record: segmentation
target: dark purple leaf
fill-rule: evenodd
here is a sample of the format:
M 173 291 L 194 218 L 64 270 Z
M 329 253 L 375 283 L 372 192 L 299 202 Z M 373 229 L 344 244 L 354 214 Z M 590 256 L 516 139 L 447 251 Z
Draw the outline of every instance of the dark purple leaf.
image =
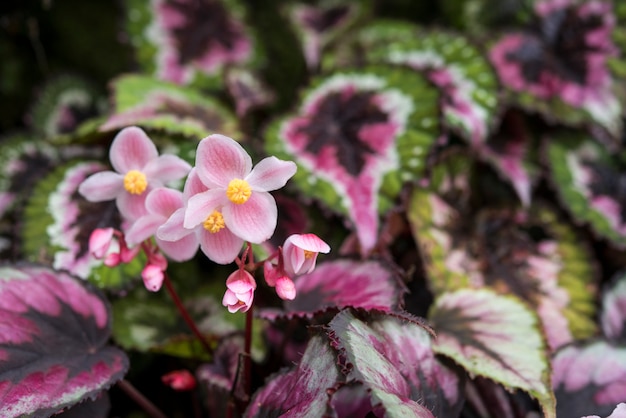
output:
M 379 262 L 375 261 L 336 260 L 319 264 L 313 272 L 295 278 L 296 296 L 294 300 L 285 302 L 285 315 L 291 317 L 295 316 L 308 317 L 328 309 L 339 309 L 347 307 L 393 311 L 399 308 L 406 289 L 396 274 Z M 272 311 L 268 311 L 266 316 L 273 317 Z
M 235 102 L 236 113 L 240 118 L 246 116 L 250 110 L 266 106 L 276 100 L 273 91 L 261 81 L 258 75 L 248 70 L 240 68 L 232 68 L 227 71 L 226 76 L 226 85 L 229 94 Z
M 546 417 L 555 417 L 555 404 L 550 385 L 550 369 L 547 358 L 547 348 L 544 342 L 537 315 L 515 297 L 499 295 L 488 289 L 462 289 L 454 292 L 445 293 L 436 300 L 429 317 L 437 336 L 433 346 L 435 352 L 449 357 L 462 366 L 471 374 L 486 377 L 502 384 L 507 388 L 523 390 L 539 401 Z
M 409 317 L 374 314 L 367 323 L 348 310 L 343 310 L 329 324 L 330 334 L 337 347 L 345 357 L 347 364 L 345 368 L 349 382 L 353 379 L 362 383 L 370 392 L 372 406 L 379 416 L 399 416 L 404 413 L 408 416 L 428 417 L 437 416 L 457 416 L 463 401 L 460 378 L 438 361 L 431 347 L 431 335 L 423 325 Z
M 102 295 L 66 274 L 41 267 L 9 267 L 0 268 L 0 415 L 4 417 L 22 416 L 45 417 L 87 398 L 93 397 L 124 376 L 128 366 L 126 355 L 119 349 L 106 345 L 110 332 L 109 305 Z
M 327 339 L 323 336 L 314 336 L 310 340 L 306 350 L 298 366 L 292 369 L 282 371 L 273 376 L 254 396 L 245 414 L 247 418 L 283 417 L 304 418 L 316 418 L 322 416 L 329 406 L 329 396 L 327 391 L 332 389 L 341 381 L 337 363 L 336 356 Z
M 610 414 L 618 403 L 626 401 L 626 348 L 611 345 L 602 341 L 596 341 L 580 347 L 574 346 L 568 346 L 557 352 L 552 361 L 553 374 L 552 385 L 555 392 L 557 403 L 557 413 L 559 417 L 581 416 L 594 414 L 604 416 Z
M 88 399 L 80 403 L 73 406 L 59 414 L 54 415 L 55 418 L 105 418 L 109 417 L 109 412 L 111 408 L 110 400 L 107 392 L 103 392 L 94 400 Z

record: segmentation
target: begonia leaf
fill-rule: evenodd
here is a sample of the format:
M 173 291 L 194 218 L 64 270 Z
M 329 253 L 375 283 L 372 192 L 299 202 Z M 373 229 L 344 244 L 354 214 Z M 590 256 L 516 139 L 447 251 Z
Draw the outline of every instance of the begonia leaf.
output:
M 98 162 L 90 161 L 80 161 L 60 166 L 38 183 L 34 191 L 29 197 L 24 213 L 24 221 L 22 236 L 24 253 L 30 261 L 44 262 L 52 265 L 55 269 L 66 270 L 79 277 L 90 280 L 99 287 L 108 288 L 121 288 L 139 276 L 145 260 L 144 256 L 140 255 L 129 263 L 112 268 L 104 265 L 101 260 L 96 260 L 89 252 L 89 239 L 93 229 L 111 227 L 120 229 L 120 217 L 114 202 L 89 202 L 78 193 L 79 184 L 90 175 L 103 170 L 105 166 Z
M 310 317 L 330 309 L 340 309 L 349 307 L 387 311 L 395 311 L 399 309 L 406 289 L 396 274 L 382 263 L 375 261 L 335 260 L 319 264 L 313 272 L 299 276 L 294 281 L 296 289 L 296 299 L 284 302 L 284 312 L 277 312 L 270 309 L 261 315 L 271 319 L 276 316 L 299 317 Z
M 4 417 L 45 417 L 87 398 L 93 398 L 116 381 L 122 378 L 128 367 L 126 355 L 119 349 L 106 345 L 110 331 L 110 319 L 108 302 L 100 293 L 68 275 L 45 267 L 29 266 L 5 266 L 0 269 L 0 379 L 0 415 Z
M 252 110 L 265 107 L 272 103 L 275 99 L 275 93 L 263 82 L 258 74 L 244 68 L 231 68 L 226 73 L 225 79 L 227 91 L 235 103 L 235 108 L 237 116 L 241 118 L 245 116 Z
M 449 357 L 466 369 L 472 375 L 483 376 L 502 384 L 511 390 L 518 389 L 526 392 L 538 401 L 546 417 L 555 417 L 555 402 L 550 383 L 550 367 L 547 355 L 547 347 L 542 335 L 539 321 L 535 313 L 514 297 L 497 294 L 489 289 L 463 289 L 443 294 L 437 298 L 429 313 L 429 319 L 437 335 L 433 345 L 433 351 Z
M 489 56 L 503 84 L 509 91 L 514 102 L 530 110 L 539 112 L 548 119 L 572 125 L 579 125 L 591 122 L 603 127 L 615 137 L 619 136 L 622 124 L 621 117 L 622 107 L 616 96 L 613 77 L 606 62 L 617 54 L 611 36 L 615 21 L 610 1 L 597 1 L 580 3 L 568 0 L 563 2 L 535 1 L 535 12 L 533 25 L 524 32 L 512 32 L 504 34 L 490 49 Z
M 441 107 L 444 123 L 477 148 L 482 146 L 491 132 L 497 115 L 498 101 L 498 85 L 495 73 L 478 48 L 471 43 L 467 37 L 438 30 L 426 30 L 419 27 L 395 22 L 383 22 L 373 24 L 363 29 L 359 35 L 362 50 L 367 51 L 369 60 L 373 62 L 386 62 L 398 65 L 402 65 L 423 73 L 442 93 Z
M 349 310 L 343 310 L 329 324 L 330 335 L 334 343 L 346 360 L 347 364 L 345 368 L 348 380 L 355 380 L 362 383 L 370 392 L 372 408 L 380 416 L 413 416 L 422 417 L 445 416 L 456 416 L 459 412 L 463 402 L 461 381 L 457 375 L 438 361 L 432 348 L 431 335 L 424 325 L 407 317 L 375 314 L 366 322 Z
M 626 273 L 621 273 L 616 276 L 611 287 L 604 292 L 602 300 L 602 313 L 600 322 L 604 335 L 610 340 L 624 342 L 626 341 Z
M 626 348 L 613 345 L 603 341 L 594 341 L 581 346 L 568 346 L 558 351 L 552 360 L 553 374 L 553 386 L 557 401 L 557 416 L 573 416 L 596 415 L 605 416 L 611 413 L 617 403 L 626 402 Z
M 108 418 L 111 407 L 110 399 L 107 392 L 101 392 L 95 400 L 87 399 L 67 409 L 60 413 L 53 415 L 57 418 L 83 418 L 87 417 L 92 418 Z
M 580 136 L 568 137 L 564 134 L 548 138 L 546 143 L 548 161 L 551 172 L 551 179 L 563 204 L 577 221 L 588 223 L 596 233 L 619 247 L 626 247 L 626 173 L 622 165 L 616 161 L 598 144 L 590 139 Z
M 127 3 L 127 20 L 126 25 L 135 46 L 137 60 L 142 67 L 157 78 L 179 84 L 190 84 L 206 87 L 217 87 L 222 85 L 222 75 L 225 68 L 232 65 L 248 66 L 255 65 L 260 59 L 257 43 L 250 27 L 246 26 L 246 8 L 237 0 L 132 0 Z
M 53 79 L 46 84 L 38 96 L 30 114 L 31 123 L 34 129 L 38 134 L 50 139 L 57 143 L 67 143 L 77 140 L 80 136 L 76 134 L 79 132 L 83 135 L 96 130 L 96 126 L 88 121 L 102 115 L 107 109 L 106 97 L 94 85 L 83 79 L 75 76 L 63 75 Z
M 156 80 L 145 76 L 133 75 L 128 75 L 117 78 L 112 82 L 113 96 L 113 105 L 112 114 L 100 129 L 105 130 L 121 129 L 127 126 L 138 125 L 145 128 L 193 138 L 197 141 L 210 134 L 217 133 L 237 137 L 236 121 L 233 114 L 216 101 L 199 93 L 194 89 Z
M 541 320 L 550 348 L 554 349 L 577 338 L 589 337 L 597 331 L 594 320 L 595 306 L 594 262 L 589 250 L 572 227 L 561 221 L 555 211 L 544 205 L 537 204 L 527 213 L 518 209 L 482 209 L 474 213 L 455 198 L 463 191 L 452 193 L 448 190 L 454 182 L 468 193 L 466 181 L 454 180 L 454 172 L 450 172 L 446 181 L 440 180 L 437 193 L 419 189 L 414 191 L 408 210 L 409 221 L 424 258 L 428 285 L 437 296 L 453 289 L 489 287 L 500 293 L 517 295 L 535 309 Z M 448 170 L 460 170 L 463 165 L 459 161 L 456 167 Z
M 404 68 L 380 68 L 338 73 L 328 78 L 318 79 L 304 95 L 295 113 L 272 124 L 266 134 L 266 151 L 283 159 L 296 161 L 299 169 L 292 181 L 306 196 L 321 200 L 328 207 L 346 216 L 357 236 L 363 253 L 369 252 L 378 240 L 379 216 L 390 208 L 405 182 L 418 180 L 423 173 L 426 155 L 438 135 L 437 92 L 421 75 Z M 408 92 L 406 85 L 413 86 Z
M 337 364 L 336 355 L 329 342 L 323 335 L 312 336 L 300 362 L 295 368 L 278 372 L 260 389 L 254 395 L 244 416 L 248 418 L 283 417 L 312 418 L 322 416 L 329 406 L 329 396 L 327 391 L 334 388 L 342 379 Z

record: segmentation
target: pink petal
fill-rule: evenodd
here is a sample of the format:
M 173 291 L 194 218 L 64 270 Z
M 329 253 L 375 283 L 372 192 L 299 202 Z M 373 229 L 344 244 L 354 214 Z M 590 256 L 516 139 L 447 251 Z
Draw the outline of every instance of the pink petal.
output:
M 255 166 L 250 174 L 246 179 L 253 190 L 264 191 L 272 191 L 284 187 L 286 183 L 297 171 L 297 167 L 295 163 L 291 161 L 283 161 L 273 156 L 264 159 Z
M 217 233 L 211 233 L 203 229 L 199 232 L 199 237 L 201 249 L 209 259 L 219 264 L 229 264 L 235 260 L 242 248 L 243 244 L 243 240 L 233 234 L 226 227 Z
M 190 197 L 194 195 L 208 190 L 207 186 L 205 186 L 200 179 L 197 174 L 197 170 L 194 166 L 190 172 L 185 184 L 183 191 L 183 199 L 186 203 Z
M 125 192 L 120 193 L 116 199 L 116 203 L 119 211 L 124 218 L 133 221 L 148 213 L 145 207 L 145 201 L 150 189 L 139 195 L 135 195 Z
M 296 246 L 295 246 L 289 239 L 285 241 L 283 248 L 283 253 L 285 266 L 285 270 L 291 274 L 291 275 L 295 275 L 300 273 L 303 265 L 306 260 L 304 250 Z
M 150 180 L 154 179 L 162 183 L 166 183 L 171 181 L 180 179 L 186 176 L 191 169 L 191 165 L 179 157 L 174 155 L 166 154 L 160 156 L 157 158 L 148 162 L 142 171 Z
M 167 218 L 159 215 L 149 214 L 138 218 L 125 233 L 125 237 L 128 245 L 133 246 L 138 244 L 151 237 L 164 222 Z
M 157 243 L 162 251 L 170 258 L 175 261 L 180 262 L 189 260 L 194 257 L 197 252 L 199 245 L 198 239 L 195 233 L 183 237 L 178 240 L 173 242 L 161 240 L 157 238 Z
M 158 266 L 152 265 L 147 265 L 143 270 L 141 274 L 144 284 L 147 290 L 154 292 L 158 291 L 161 287 L 164 279 L 164 275 L 162 270 Z
M 239 300 L 235 294 L 235 293 L 228 289 L 227 289 L 223 297 L 222 304 L 225 306 L 229 306 L 237 304 Z
M 239 296 L 240 294 L 244 294 L 252 290 L 256 289 L 256 283 L 254 279 L 250 273 L 245 270 L 239 269 L 229 275 L 226 281 L 226 285 L 228 289 L 232 291 Z
M 178 241 L 191 234 L 194 233 L 194 229 L 187 229 L 183 227 L 184 214 L 185 212 L 184 208 L 180 208 L 171 215 L 164 224 L 159 227 L 156 232 L 157 239 L 168 241 Z
M 95 202 L 113 200 L 119 195 L 124 192 L 123 176 L 117 173 L 110 171 L 106 171 L 92 174 L 80 184 L 78 192 L 89 201 Z
M 203 183 L 208 187 L 212 187 L 219 186 L 225 188 L 231 180 L 235 178 L 244 179 L 250 172 L 252 168 L 252 162 L 250 157 L 240 144 L 228 137 L 219 134 L 215 134 L 207 137 L 202 140 L 197 147 L 196 162 L 197 173 Z
M 293 300 L 296 295 L 296 290 L 294 282 L 290 278 L 283 276 L 276 281 L 276 290 L 277 294 L 281 299 L 286 300 Z
M 183 206 L 182 193 L 177 190 L 166 188 L 156 188 L 151 191 L 146 198 L 145 207 L 149 213 L 161 215 L 162 217 L 167 218 L 173 214 L 177 210 Z
M 224 189 L 217 189 L 215 190 L 208 190 L 190 197 L 185 212 L 184 224 L 182 225 L 186 228 L 193 228 L 203 223 L 210 214 L 219 207 L 228 201 Z
M 114 228 L 97 228 L 91 233 L 89 241 L 89 251 L 94 257 L 98 259 L 102 259 L 106 254 L 111 244 L 113 238 L 114 232 Z
M 296 246 L 304 250 L 327 254 L 330 250 L 330 246 L 316 235 L 314 234 L 294 234 L 286 239 L 291 242 Z
M 135 127 L 128 127 L 119 132 L 112 143 L 109 154 L 111 163 L 114 169 L 119 173 L 125 173 L 131 170 L 141 170 L 146 166 L 148 162 L 158 157 L 158 152 L 154 144 L 142 129 Z
M 268 192 L 253 192 L 248 201 L 243 204 L 238 205 L 229 201 L 223 206 L 222 213 L 227 227 L 236 235 L 246 241 L 258 244 L 267 240 L 273 235 L 277 221 L 277 207 L 274 199 Z

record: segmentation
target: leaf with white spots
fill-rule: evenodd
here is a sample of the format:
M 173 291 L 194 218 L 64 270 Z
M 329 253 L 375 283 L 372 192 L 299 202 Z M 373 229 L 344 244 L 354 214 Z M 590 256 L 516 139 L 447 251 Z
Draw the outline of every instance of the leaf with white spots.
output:
M 515 297 L 499 295 L 488 289 L 463 289 L 453 292 L 445 293 L 437 298 L 429 314 L 429 319 L 437 335 L 433 348 L 435 352 L 449 357 L 466 369 L 470 374 L 486 377 L 502 384 L 507 388 L 525 391 L 538 400 L 546 417 L 555 417 L 555 402 L 550 383 L 550 366 L 547 357 L 547 348 L 541 332 L 538 317 Z
M 128 359 L 122 351 L 106 344 L 110 334 L 110 315 L 107 300 L 97 291 L 66 274 L 43 267 L 28 266 L 18 267 L 7 266 L 0 268 L 0 417 L 47 417 L 64 408 L 88 398 L 94 398 L 99 393 L 124 376 L 128 367 Z

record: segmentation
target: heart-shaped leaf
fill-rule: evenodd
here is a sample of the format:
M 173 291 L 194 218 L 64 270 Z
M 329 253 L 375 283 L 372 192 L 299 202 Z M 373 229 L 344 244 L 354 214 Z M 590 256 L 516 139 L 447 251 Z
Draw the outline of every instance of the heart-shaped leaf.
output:
M 236 137 L 236 123 L 234 115 L 213 99 L 200 94 L 194 89 L 179 86 L 169 83 L 155 80 L 149 77 L 134 75 L 128 75 L 117 78 L 112 82 L 114 106 L 112 116 L 101 126 L 100 130 L 115 130 L 134 125 L 138 125 L 148 129 L 161 130 L 169 134 L 180 135 L 193 138 L 197 141 L 210 134 L 217 133 Z
M 0 269 L 0 415 L 4 417 L 16 417 L 20 416 L 45 417 L 89 397 L 94 397 L 124 375 L 128 367 L 126 355 L 119 349 L 106 345 L 110 332 L 109 306 L 105 298 L 98 292 L 66 274 L 42 267 L 30 266 L 18 267 L 8 266 Z
M 548 119 L 575 125 L 592 122 L 605 128 L 615 137 L 620 136 L 622 107 L 615 94 L 614 81 L 606 61 L 617 54 L 611 36 L 615 21 L 611 3 L 603 1 L 584 3 L 565 1 L 560 3 L 542 2 L 535 3 L 535 22 L 531 30 L 506 34 L 491 47 L 489 56 L 502 82 L 510 91 L 513 101 L 522 106 L 541 113 Z
M 438 134 L 437 93 L 420 75 L 405 68 L 380 68 L 348 73 L 338 73 L 326 79 L 318 79 L 312 88 L 306 92 L 296 113 L 273 124 L 268 131 L 266 147 L 268 153 L 297 163 L 300 168 L 292 180 L 308 196 L 322 200 L 328 207 L 345 214 L 352 224 L 364 253 L 369 252 L 377 242 L 379 225 L 379 214 L 387 211 L 399 193 L 404 182 L 419 179 L 425 166 L 425 156 Z M 407 85 L 413 86 L 410 91 L 405 90 Z
M 329 309 L 338 309 L 349 307 L 387 311 L 395 311 L 399 309 L 406 289 L 396 274 L 379 262 L 375 261 L 367 261 L 337 260 L 319 264 L 313 272 L 300 276 L 294 280 L 296 291 L 296 299 L 285 302 L 285 313 L 280 313 L 268 309 L 262 316 L 273 319 L 277 316 L 298 317 L 310 317 Z
M 327 391 L 333 389 L 340 381 L 340 375 L 337 365 L 336 355 L 329 342 L 324 336 L 319 335 L 311 338 L 300 362 L 295 368 L 281 371 L 275 375 L 255 394 L 244 416 L 250 418 L 266 418 L 279 416 L 284 418 L 293 417 L 313 418 L 321 416 L 328 408 L 329 398 Z
M 349 310 L 343 310 L 329 323 L 330 335 L 337 347 L 345 357 L 347 364 L 346 371 L 348 380 L 355 380 L 364 384 L 370 391 L 372 409 L 383 412 L 378 416 L 415 416 L 419 417 L 446 416 L 455 416 L 459 413 L 463 400 L 460 380 L 456 374 L 441 364 L 435 357 L 432 347 L 431 335 L 424 326 L 408 317 L 374 314 L 369 316 L 365 322 Z
M 136 50 L 136 55 L 140 64 L 159 79 L 181 84 L 190 84 L 214 87 L 222 85 L 222 70 L 231 65 L 252 65 L 257 58 L 256 44 L 250 28 L 245 24 L 246 10 L 238 0 L 219 1 L 171 0 L 150 1 L 146 0 L 132 0 L 127 3 L 126 24 Z
M 575 219 L 579 221 L 589 223 L 596 233 L 609 240 L 620 247 L 626 247 L 626 173 L 621 165 L 616 161 L 598 144 L 590 138 L 563 134 L 548 138 L 546 142 L 548 161 L 550 167 L 553 183 L 563 204 L 572 214 Z
M 81 278 L 88 278 L 100 287 L 120 288 L 126 285 L 133 279 L 138 277 L 144 264 L 145 258 L 142 254 L 129 263 L 112 268 L 105 266 L 101 260 L 95 260 L 89 252 L 88 243 L 92 231 L 97 228 L 113 227 L 120 230 L 120 217 L 114 202 L 89 202 L 77 192 L 79 185 L 90 175 L 103 170 L 104 165 L 93 161 L 81 161 L 67 164 L 59 167 L 38 183 L 34 191 L 30 196 L 24 212 L 24 224 L 22 234 L 24 252 L 31 261 L 50 263 L 55 269 L 68 271 Z
M 580 416 L 594 414 L 602 416 L 609 415 L 617 403 L 626 402 L 626 348 L 617 346 L 601 341 L 595 341 L 579 347 L 575 346 L 568 346 L 559 351 L 552 360 L 553 374 L 553 386 L 557 401 L 557 413 L 559 417 Z
M 547 348 L 542 336 L 538 319 L 530 309 L 514 297 L 499 295 L 489 289 L 463 289 L 453 292 L 445 293 L 437 298 L 428 316 L 438 337 L 433 344 L 434 351 L 451 358 L 466 369 L 470 374 L 486 377 L 500 383 L 509 388 L 523 390 L 538 400 L 546 417 L 555 417 L 555 402 L 550 383 L 550 366 L 547 357 Z

